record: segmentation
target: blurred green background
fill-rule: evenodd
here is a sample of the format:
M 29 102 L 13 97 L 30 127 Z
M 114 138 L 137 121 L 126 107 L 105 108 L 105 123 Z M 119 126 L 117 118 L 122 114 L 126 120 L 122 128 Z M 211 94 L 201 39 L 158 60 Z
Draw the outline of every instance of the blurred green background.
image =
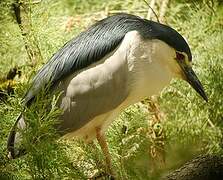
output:
M 7 154 L 6 147 L 8 134 L 22 108 L 21 101 L 24 93 L 28 86 L 28 81 L 43 64 L 61 47 L 69 40 L 98 20 L 119 12 L 125 12 L 147 18 L 148 5 L 142 0 L 128 0 L 124 1 L 112 0 L 47 0 L 25 1 L 5 0 L 0 2 L 0 106 L 0 179 L 87 179 L 105 171 L 103 156 L 99 146 L 96 142 L 88 144 L 78 141 L 67 141 L 58 139 L 52 127 L 58 110 L 50 100 L 52 111 L 50 115 L 42 110 L 45 106 L 41 101 L 26 112 L 34 124 L 31 129 L 25 133 L 26 139 L 24 146 L 28 148 L 30 153 L 22 158 L 10 161 L 6 158 Z M 205 103 L 188 84 L 180 80 L 173 80 L 170 86 L 166 87 L 158 97 L 146 100 L 142 103 L 131 106 L 121 114 L 108 130 L 107 135 L 114 168 L 117 172 L 118 179 L 156 179 L 180 166 L 185 162 L 200 154 L 223 154 L 223 58 L 223 4 L 221 0 L 198 0 L 172 0 L 167 6 L 165 16 L 165 22 L 180 32 L 187 40 L 190 45 L 193 56 L 193 66 L 203 84 L 209 98 L 209 102 Z M 15 9 L 19 2 L 21 6 L 22 24 L 19 26 L 16 20 Z M 34 145 L 30 143 L 33 136 L 40 136 L 46 135 L 41 142 Z M 160 5 L 162 1 L 158 1 L 155 9 L 159 16 Z M 36 119 L 44 119 L 36 123 Z

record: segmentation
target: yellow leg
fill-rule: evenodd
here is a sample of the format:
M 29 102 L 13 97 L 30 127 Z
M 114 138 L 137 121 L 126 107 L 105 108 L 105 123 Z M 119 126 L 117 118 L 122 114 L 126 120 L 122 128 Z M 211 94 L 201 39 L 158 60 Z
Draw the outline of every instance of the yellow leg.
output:
M 102 150 L 105 157 L 107 171 L 110 175 L 114 176 L 115 175 L 112 169 L 112 165 L 111 156 L 109 152 L 108 146 L 106 140 L 105 134 L 101 132 L 101 128 L 97 128 L 96 131 L 96 136 L 100 146 Z

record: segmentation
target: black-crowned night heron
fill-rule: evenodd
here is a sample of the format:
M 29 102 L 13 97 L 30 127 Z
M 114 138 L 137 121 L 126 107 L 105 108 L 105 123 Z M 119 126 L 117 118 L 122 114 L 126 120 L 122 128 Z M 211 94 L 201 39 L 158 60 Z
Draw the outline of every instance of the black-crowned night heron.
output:
M 126 14 L 118 14 L 99 21 L 87 30 L 83 32 L 67 43 L 42 67 L 34 78 L 33 82 L 24 99 L 26 105 L 31 104 L 40 90 L 51 82 L 51 89 L 62 91 L 58 104 L 64 112 L 59 118 L 59 123 L 57 127 L 58 132 L 63 136 L 68 137 L 80 137 L 88 141 L 97 138 L 105 155 L 107 164 L 111 163 L 104 135 L 105 131 L 117 115 L 124 109 L 130 105 L 140 101 L 144 98 L 159 93 L 172 79 L 176 77 L 186 80 L 207 102 L 207 97 L 200 82 L 191 67 L 192 56 L 189 46 L 182 36 L 175 30 L 168 26 L 132 15 Z M 19 152 L 15 147 L 21 137 L 16 129 L 24 129 L 26 125 L 23 116 L 19 116 L 10 134 L 8 142 L 9 155 L 14 158 L 18 156 Z

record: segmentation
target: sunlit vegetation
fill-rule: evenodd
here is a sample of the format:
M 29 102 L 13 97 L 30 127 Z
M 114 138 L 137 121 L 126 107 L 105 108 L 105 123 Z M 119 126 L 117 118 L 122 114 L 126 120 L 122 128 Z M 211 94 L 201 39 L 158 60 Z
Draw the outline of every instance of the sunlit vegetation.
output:
M 98 20 L 118 12 L 128 12 L 143 17 L 147 17 L 148 7 L 144 1 L 136 0 L 119 1 L 115 0 L 61 0 L 19 1 L 22 5 L 22 24 L 18 24 L 13 6 L 14 0 L 0 1 L 0 120 L 0 179 L 86 179 L 105 172 L 104 158 L 99 146 L 96 141 L 88 145 L 79 141 L 66 141 L 59 138 L 52 126 L 57 122 L 56 118 L 60 111 L 56 106 L 57 95 L 52 97 L 41 94 L 38 102 L 25 111 L 30 127 L 23 133 L 25 138 L 23 143 L 29 153 L 19 159 L 8 161 L 6 146 L 9 132 L 19 114 L 23 109 L 22 98 L 29 85 L 29 80 L 44 63 L 64 44 L 69 40 Z M 195 70 L 202 82 L 209 98 L 209 103 L 204 102 L 189 85 L 182 81 L 174 79 L 171 85 L 165 88 L 158 97 L 146 100 L 127 109 L 121 114 L 108 130 L 107 135 L 114 168 L 117 174 L 118 179 L 155 179 L 178 167 L 188 160 L 200 154 L 212 154 L 223 155 L 223 149 L 223 52 L 223 5 L 220 0 L 207 1 L 186 1 L 176 0 L 169 3 L 165 17 L 166 23 L 179 31 L 187 40 L 191 47 L 193 58 L 193 65 Z

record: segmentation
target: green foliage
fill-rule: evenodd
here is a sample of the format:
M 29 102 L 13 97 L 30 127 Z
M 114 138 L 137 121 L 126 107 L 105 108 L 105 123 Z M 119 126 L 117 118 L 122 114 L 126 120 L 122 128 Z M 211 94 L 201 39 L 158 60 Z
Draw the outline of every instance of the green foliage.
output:
M 195 8 L 192 6 L 185 5 L 180 8 L 187 9 L 188 13 L 183 15 L 180 10 L 174 14 L 170 14 L 170 22 L 184 34 L 192 48 L 192 52 L 194 57 L 193 63 L 196 71 L 200 78 L 204 86 L 209 98 L 209 102 L 207 103 L 203 102 L 201 98 L 197 95 L 195 91 L 192 91 L 188 84 L 186 87 L 184 82 L 174 81 L 172 86 L 166 89 L 161 96 L 161 103 L 169 117 L 167 119 L 166 124 L 172 123 L 173 125 L 167 125 L 169 127 L 174 127 L 174 123 L 177 128 L 171 128 L 170 133 L 175 134 L 175 137 L 170 135 L 169 137 L 174 137 L 184 142 L 188 142 L 189 146 L 191 141 L 201 141 L 201 138 L 207 146 L 203 146 L 213 152 L 219 152 L 223 150 L 219 142 L 222 137 L 222 123 L 223 116 L 222 101 L 222 91 L 223 75 L 222 52 L 223 46 L 221 42 L 223 38 L 222 29 L 222 13 L 220 10 L 215 13 L 205 7 L 200 6 Z M 179 21 L 183 17 L 186 21 Z M 175 17 L 177 13 L 178 18 Z
M 137 104 L 125 110 L 112 125 L 107 133 L 113 164 L 119 179 L 155 179 L 164 173 L 176 167 L 197 154 L 204 153 L 217 153 L 222 154 L 223 102 L 222 94 L 223 90 L 223 58 L 222 54 L 223 44 L 223 6 L 217 1 L 210 5 L 205 1 L 189 1 L 185 3 L 181 1 L 171 1 L 167 14 L 167 22 L 187 38 L 192 50 L 194 68 L 202 82 L 209 98 L 209 102 L 205 103 L 189 85 L 176 79 L 163 91 L 158 99 L 160 107 L 160 112 L 164 114 L 160 122 L 152 124 L 153 115 L 147 111 L 148 105 Z M 34 39 L 40 50 L 43 61 L 39 58 L 36 67 L 28 66 L 30 62 L 25 47 L 25 42 L 12 11 L 12 0 L 0 1 L 0 40 L 1 44 L 0 77 L 4 77 L 10 69 L 16 66 L 22 71 L 22 77 L 15 79 L 19 82 L 16 87 L 14 95 L 8 97 L 7 101 L 0 102 L 0 179 L 84 179 L 105 172 L 104 158 L 99 145 L 95 142 L 88 144 L 78 141 L 69 141 L 58 139 L 59 135 L 55 131 L 54 127 L 61 112 L 55 105 L 60 94 L 50 97 L 41 92 L 36 101 L 30 108 L 26 108 L 24 114 L 28 127 L 23 133 L 23 140 L 21 144 L 29 153 L 19 159 L 8 161 L 7 156 L 6 145 L 8 134 L 18 115 L 24 108 L 21 102 L 21 98 L 28 86 L 27 81 L 30 77 L 45 62 L 66 42 L 95 21 L 91 16 L 99 20 L 106 9 L 116 12 L 120 10 L 146 17 L 147 7 L 143 1 L 103 1 L 99 0 L 75 1 L 68 0 L 60 1 L 42 1 L 36 4 L 29 1 L 20 1 L 28 4 L 29 35 Z M 157 169 L 152 152 L 154 149 L 166 158 L 165 167 Z M 74 17 L 74 23 L 70 30 L 66 30 L 69 17 Z M 164 133 L 164 138 L 158 135 Z

